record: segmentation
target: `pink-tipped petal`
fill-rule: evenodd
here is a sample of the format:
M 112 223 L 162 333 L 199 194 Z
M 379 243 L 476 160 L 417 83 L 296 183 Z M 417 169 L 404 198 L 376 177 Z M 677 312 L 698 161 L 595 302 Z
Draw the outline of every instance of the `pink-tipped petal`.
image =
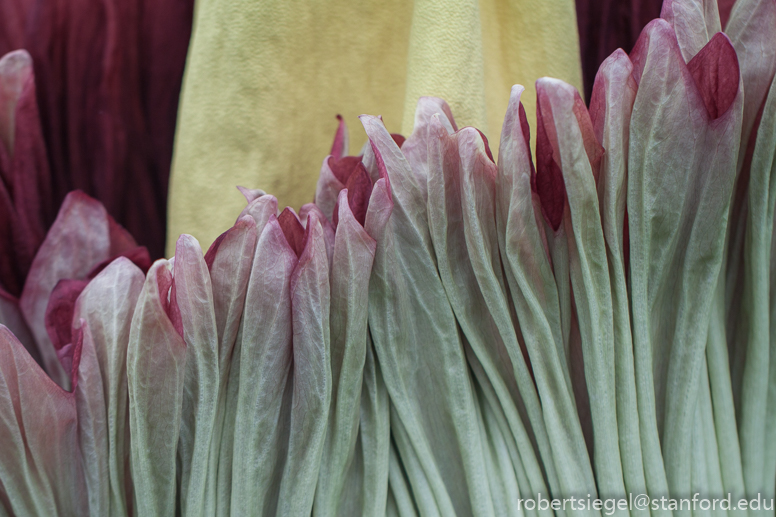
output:
M 440 277 L 449 301 L 468 344 L 477 366 L 473 373 L 479 383 L 493 387 L 495 397 L 504 413 L 512 434 L 533 475 L 539 471 L 536 457 L 514 401 L 517 396 L 524 401 L 527 415 L 543 457 L 551 457 L 551 451 L 534 383 L 521 348 L 508 306 L 497 275 L 501 274 L 494 214 L 496 167 L 487 151 L 487 142 L 476 128 L 467 127 L 450 136 L 435 116 L 431 123 L 429 150 L 428 200 L 429 224 Z M 550 467 L 548 476 L 557 490 L 555 468 Z M 546 486 L 534 486 L 533 488 L 546 489 Z
M 613 326 L 615 338 L 615 370 L 618 381 L 617 395 L 618 425 L 620 436 L 633 436 L 634 440 L 620 441 L 624 482 L 627 490 L 633 492 L 646 492 L 645 463 L 641 444 L 635 376 L 633 343 L 630 318 L 630 304 L 627 282 L 629 267 L 629 243 L 627 237 L 628 223 L 626 215 L 628 156 L 631 114 L 637 89 L 632 73 L 633 66 L 625 52 L 618 50 L 605 60 L 596 77 L 591 100 L 590 111 L 596 137 L 606 149 L 602 162 L 598 185 L 598 191 L 602 225 L 606 242 L 612 288 Z M 648 457 L 649 469 L 653 468 L 655 459 Z
M 250 202 L 246 208 L 239 215 L 238 220 L 243 216 L 248 215 L 252 217 L 256 223 L 257 230 L 260 231 L 264 228 L 264 226 L 272 215 L 276 215 L 278 210 L 277 199 L 271 195 L 263 195 Z
M 405 214 L 402 224 L 409 224 L 407 231 L 412 231 L 420 235 L 423 243 L 430 251 L 431 245 L 427 227 L 427 215 L 425 207 L 426 186 L 425 181 L 426 172 L 420 179 L 413 171 L 407 159 L 402 151 L 398 148 L 383 124 L 377 117 L 362 115 L 360 118 L 365 129 L 374 155 L 379 177 L 387 179 L 386 184 L 395 204 L 394 210 L 399 209 Z
M 533 182 L 536 173 L 530 151 L 530 129 L 525 110 L 520 100 L 525 88 L 520 85 L 514 85 L 511 90 L 509 104 L 503 125 L 499 150 L 499 178 L 497 182 L 497 193 L 496 198 L 498 219 L 500 226 L 499 235 L 504 229 L 508 219 L 510 199 L 518 181 L 523 173 L 528 173 L 529 185 Z
M 627 89 L 628 94 L 625 101 L 630 100 L 632 105 L 632 98 L 635 94 L 637 86 L 632 76 L 633 66 L 629 57 L 621 48 L 614 52 L 602 63 L 596 78 L 590 102 L 589 112 L 596 138 L 599 142 L 603 142 L 607 126 L 607 116 L 614 108 L 609 104 L 618 100 L 612 97 L 612 90 Z M 625 102 L 622 107 L 627 113 L 628 117 L 632 107 Z M 621 128 L 622 123 L 618 123 L 616 127 Z
M 236 338 L 244 307 L 246 291 L 258 235 L 255 223 L 251 217 L 244 216 L 218 241 L 219 245 L 214 252 L 209 251 L 210 260 L 208 264 L 212 285 L 213 299 L 219 344 L 219 363 L 221 370 L 221 378 L 225 379 L 228 374 L 228 366 L 231 362 L 232 349 Z
M 91 279 L 98 275 L 102 270 L 114 261 L 121 257 L 129 259 L 132 262 L 145 273 L 147 272 L 151 265 L 150 254 L 145 246 L 136 246 L 136 247 L 125 250 L 116 255 L 112 256 L 98 264 L 91 270 L 87 276 L 88 279 Z
M 77 392 L 77 401 L 79 413 L 79 428 L 86 424 L 85 415 L 89 415 L 90 433 L 81 432 L 82 452 L 87 470 L 91 475 L 86 478 L 91 494 L 100 495 L 105 504 L 90 496 L 93 514 L 106 504 L 108 508 L 121 514 L 126 513 L 131 500 L 126 487 L 130 447 L 128 414 L 127 357 L 131 322 L 145 279 L 143 272 L 127 258 L 119 258 L 111 263 L 87 285 L 77 300 L 72 319 L 74 327 L 83 329 L 84 341 Z M 100 403 L 104 406 L 105 416 L 102 422 Z M 86 436 L 91 437 L 89 449 L 84 442 Z
M 184 513 L 212 513 L 209 509 L 215 504 L 214 495 L 207 488 L 208 478 L 215 479 L 218 465 L 214 455 L 211 461 L 211 445 L 215 426 L 220 384 L 219 346 L 211 278 L 199 244 L 195 238 L 184 234 L 178 239 L 173 270 L 173 282 L 174 296 L 180 313 L 184 340 L 186 344 L 186 371 L 184 381 L 182 415 L 178 453 L 180 461 L 180 504 Z
M 662 19 L 654 19 L 644 27 L 637 41 L 629 55 L 631 61 L 633 65 L 633 76 L 638 86 L 640 82 L 649 57 L 654 54 L 657 48 L 661 48 L 665 51 L 673 53 L 678 53 L 681 60 L 681 55 L 675 32 L 669 23 Z
M 681 493 L 690 490 L 690 437 L 696 400 L 697 384 L 704 355 L 712 300 L 720 269 L 740 139 L 743 96 L 739 88 L 732 105 L 716 119 L 712 120 L 696 81 L 682 58 L 673 30 L 664 20 L 655 20 L 645 29 L 631 57 L 638 86 L 630 123 L 628 170 L 628 218 L 629 224 L 631 313 L 637 378 L 645 379 L 639 392 L 639 405 L 646 404 L 646 411 L 638 413 L 655 415 L 655 421 L 641 429 L 661 429 L 663 440 L 658 442 L 656 434 L 641 437 L 648 448 L 641 450 L 663 451 L 665 479 L 648 475 L 659 471 L 655 468 L 646 469 L 648 490 Z M 645 461 L 652 461 L 656 455 L 645 453 Z M 678 304 L 686 308 L 679 312 L 670 309 Z
M 523 253 L 522 258 L 515 263 L 527 270 L 529 280 L 536 278 L 544 280 L 531 286 L 539 292 L 547 290 L 538 297 L 546 304 L 552 299 L 552 293 L 557 291 L 553 280 L 547 277 L 550 255 L 545 234 L 541 229 L 542 209 L 540 199 L 533 186 L 536 173 L 530 151 L 529 128 L 525 111 L 521 101 L 522 94 L 526 90 L 520 85 L 514 85 L 511 90 L 509 103 L 502 130 L 499 151 L 496 204 L 497 210 L 498 233 L 503 242 L 499 243 L 505 265 L 519 251 Z
M 135 496 L 135 512 L 139 515 L 170 515 L 175 513 L 176 501 L 176 463 L 183 399 L 184 379 L 187 349 L 182 337 L 169 318 L 166 304 L 172 279 L 168 269 L 169 261 L 161 259 L 155 262 L 150 269 L 137 302 L 131 325 L 127 353 L 127 378 L 129 398 L 129 425 L 132 438 L 130 464 Z
M 312 508 L 328 419 L 332 390 L 329 322 L 330 286 L 328 261 L 322 227 L 316 215 L 310 213 L 305 234 L 304 246 L 290 282 L 293 332 L 293 387 L 291 415 L 286 463 L 280 484 L 278 514 L 309 514 Z
M 442 513 L 470 513 L 472 508 L 488 507 L 487 488 L 482 487 L 483 458 L 471 389 L 471 379 L 456 324 L 437 271 L 428 226 L 428 217 L 424 193 L 406 159 L 378 118 L 364 115 L 361 119 L 373 150 L 377 169 L 389 180 L 382 188 L 376 183 L 366 220 L 366 230 L 378 242 L 370 287 L 369 306 L 369 322 L 387 388 L 394 402 L 395 416 L 390 419 L 407 430 L 407 439 L 401 447 L 403 456 L 417 463 L 418 482 L 426 483 Z M 393 205 L 388 222 L 381 232 L 372 214 L 387 215 L 387 203 L 372 213 L 372 202 L 388 193 L 392 195 Z M 438 401 L 431 412 L 420 401 L 431 398 Z M 434 457 L 444 457 L 447 468 L 440 472 Z M 417 368 L 423 364 L 438 364 L 440 368 Z
M 230 381 L 232 363 L 239 363 L 239 358 L 232 358 L 241 351 L 236 343 L 243 318 L 248 286 L 258 238 L 258 233 L 255 222 L 250 216 L 243 216 L 210 249 L 205 258 L 211 277 L 214 307 L 218 340 L 219 383 L 218 390 L 218 410 L 215 421 L 212 447 L 212 451 L 219 451 L 218 462 L 219 472 L 231 468 L 232 451 L 227 447 L 233 437 L 234 416 L 229 409 L 229 383 L 233 392 L 238 378 L 237 371 Z M 230 490 L 219 483 L 217 498 L 228 498 Z M 219 473 L 218 477 L 222 478 L 224 473 Z
M 574 469 L 557 469 L 557 482 L 563 491 L 572 492 L 588 490 L 595 484 L 582 429 L 579 422 L 569 371 L 566 344 L 562 328 L 563 315 L 562 292 L 556 282 L 545 232 L 540 199 L 531 185 L 535 174 L 531 160 L 525 112 L 521 104 L 523 86 L 515 85 L 512 89 L 508 108 L 501 135 L 496 192 L 496 216 L 500 251 L 506 279 L 518 318 L 524 343 L 531 361 L 531 368 L 541 400 L 553 399 L 553 404 L 543 407 L 547 435 L 554 451 L 561 451 L 564 458 L 576 465 Z M 549 236 L 553 240 L 564 237 L 562 230 L 559 236 Z
M 581 139 L 593 176 L 597 180 L 600 163 L 604 150 L 598 141 L 587 109 L 578 92 L 572 87 L 558 80 L 541 77 L 536 83 L 538 101 L 537 114 L 540 108 L 542 113 L 539 133 L 537 137 L 537 188 L 543 183 L 539 169 L 546 168 L 549 174 L 544 188 L 547 196 L 546 201 L 551 209 L 547 213 L 562 214 L 562 207 L 558 207 L 561 199 L 565 198 L 566 194 L 557 184 L 557 175 L 563 167 L 564 154 L 560 142 L 560 132 L 563 128 L 557 117 L 564 117 L 567 112 L 555 113 L 559 94 L 569 98 L 570 104 L 568 108 L 574 119 L 564 119 L 564 123 L 570 123 L 577 127 L 574 134 Z M 542 146 L 538 145 L 541 138 Z M 542 138 L 542 129 L 545 136 Z M 563 103 L 564 109 L 567 103 Z M 538 165 L 544 162 L 544 166 Z
M 589 411 L 592 422 L 593 460 L 598 488 L 602 495 L 625 492 L 619 445 L 615 391 L 616 383 L 612 365 L 615 361 L 615 346 L 613 334 L 611 288 L 605 242 L 601 223 L 596 180 L 603 150 L 598 142 L 589 116 L 575 88 L 561 81 L 552 79 L 540 79 L 537 83 L 537 91 L 541 87 L 546 103 L 541 109 L 550 108 L 566 195 L 568 210 L 564 212 L 562 221 L 568 245 L 568 264 L 578 332 L 579 348 L 582 357 L 583 375 L 579 377 L 580 388 L 575 389 L 579 406 L 580 393 L 589 394 Z
M 426 178 L 428 170 L 428 149 L 429 129 L 432 117 L 438 115 L 441 122 L 450 135 L 458 129 L 448 104 L 443 99 L 432 97 L 421 97 L 416 108 L 413 132 L 400 147 L 406 158 L 413 173 L 416 177 L 425 197 L 426 187 Z
M 243 329 L 240 334 L 230 375 L 230 395 L 232 382 L 240 386 L 232 395 L 236 400 L 232 412 L 226 416 L 234 422 L 233 433 L 225 435 L 230 448 L 227 453 L 232 462 L 229 471 L 224 473 L 225 482 L 231 489 L 231 511 L 236 514 L 249 514 L 259 508 L 266 514 L 275 514 L 278 500 L 277 480 L 282 476 L 285 459 L 284 454 L 288 441 L 288 425 L 291 410 L 290 397 L 286 392 L 293 386 L 288 382 L 293 358 L 292 335 L 291 277 L 298 261 L 296 254 L 290 247 L 276 218 L 272 216 L 259 237 L 246 294 Z
M 252 203 L 254 201 L 260 197 L 266 195 L 265 191 L 261 189 L 252 189 L 240 186 L 237 186 L 238 191 L 244 196 L 248 204 Z
M 45 321 L 45 313 L 50 294 L 60 279 L 80 279 L 86 277 L 94 267 L 111 256 L 111 246 L 110 223 L 107 213 L 100 203 L 80 192 L 76 191 L 67 196 L 53 225 L 40 248 L 31 267 L 20 301 L 20 307 L 33 334 L 46 370 L 58 384 L 67 386 L 67 377 L 62 370 L 56 358 L 55 350 L 46 332 Z
M 343 117 L 337 114 L 338 126 L 332 146 L 329 154 L 336 160 L 339 160 L 348 155 L 348 143 L 349 137 L 347 127 Z
M 341 191 L 339 199 L 339 213 L 331 271 L 331 295 L 330 318 L 332 391 L 331 407 L 327 427 L 326 438 L 315 495 L 315 506 L 325 513 L 337 514 L 346 485 L 349 467 L 355 459 L 361 408 L 361 396 L 367 345 L 368 288 L 376 243 L 364 230 L 363 223 L 355 217 L 348 202 L 349 192 Z M 371 182 L 363 169 L 363 174 L 371 190 Z M 366 451 L 369 456 L 380 451 Z

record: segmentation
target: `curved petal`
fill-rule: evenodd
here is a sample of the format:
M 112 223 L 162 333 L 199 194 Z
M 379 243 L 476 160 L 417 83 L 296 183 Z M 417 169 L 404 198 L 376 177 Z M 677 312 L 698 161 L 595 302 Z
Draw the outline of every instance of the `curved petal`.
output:
M 317 215 L 310 214 L 299 259 L 290 280 L 293 333 L 293 392 L 287 457 L 281 481 L 278 508 L 278 514 L 308 515 L 312 509 L 328 419 L 332 390 L 329 316 L 330 292 L 328 261 L 323 231 Z
M 223 444 L 232 446 L 232 466 L 222 483 L 231 489 L 231 498 L 226 512 L 238 515 L 254 512 L 263 516 L 276 515 L 280 479 L 283 469 L 290 418 L 290 387 L 292 356 L 292 327 L 290 281 L 298 260 L 296 254 L 290 247 L 276 218 L 272 216 L 262 232 L 257 244 L 247 288 L 242 328 L 236 346 L 229 382 L 229 408 L 233 405 L 234 431 Z
M 707 80 L 697 81 L 683 60 L 673 30 L 664 20 L 656 20 L 646 27 L 632 56 L 635 77 L 639 84 L 632 113 L 628 168 L 628 212 L 630 243 L 631 308 L 637 377 L 644 381 L 638 387 L 642 429 L 642 440 L 655 438 L 656 430 L 662 430 L 662 447 L 668 486 L 661 484 L 658 465 L 645 466 L 649 492 L 670 489 L 674 493 L 689 492 L 691 425 L 714 291 L 719 274 L 740 139 L 743 98 L 740 88 L 730 108 L 717 119 L 712 120 L 697 84 Z M 713 56 L 699 56 L 700 75 L 716 74 L 718 63 Z M 656 422 L 649 422 L 650 415 L 656 415 Z
M 351 192 L 342 190 L 339 197 L 339 222 L 337 226 L 331 272 L 330 319 L 332 394 L 326 436 L 315 495 L 314 515 L 340 515 L 339 508 L 346 485 L 348 472 L 360 458 L 355 458 L 360 418 L 361 398 L 367 347 L 368 288 L 376 243 L 366 232 L 351 210 L 348 200 Z M 380 455 L 380 450 L 363 452 L 370 455 Z M 367 502 L 361 495 L 349 492 L 350 497 L 362 497 L 362 501 Z M 371 182 L 363 169 L 363 173 L 371 191 Z
M 40 248 L 31 267 L 20 301 L 20 307 L 33 334 L 45 368 L 55 381 L 63 387 L 67 387 L 67 376 L 56 358 L 56 351 L 46 333 L 45 314 L 51 292 L 60 279 L 78 279 L 86 277 L 95 265 L 111 257 L 110 227 L 107 213 L 100 203 L 80 192 L 76 191 L 67 196 L 53 225 Z
M 168 306 L 176 304 L 175 298 L 169 299 L 172 276 L 169 270 L 170 262 L 162 259 L 155 262 L 149 271 L 138 299 L 131 325 L 127 350 L 127 382 L 129 398 L 129 419 L 131 460 L 130 464 L 135 496 L 134 505 L 137 514 L 160 516 L 174 514 L 176 505 L 176 461 L 181 422 L 186 356 L 186 345 L 179 330 L 168 316 Z

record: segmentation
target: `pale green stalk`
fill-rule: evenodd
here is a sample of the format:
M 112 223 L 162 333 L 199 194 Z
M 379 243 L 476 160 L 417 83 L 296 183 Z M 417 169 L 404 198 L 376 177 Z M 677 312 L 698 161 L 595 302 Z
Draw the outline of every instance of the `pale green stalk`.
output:
M 632 76 L 633 66 L 625 53 L 620 50 L 613 54 L 600 66 L 591 106 L 591 115 L 597 136 L 605 150 L 598 179 L 598 192 L 602 223 L 606 245 L 611 289 L 615 351 L 615 377 L 618 432 L 624 483 L 629 494 L 641 494 L 647 492 L 640 437 L 633 348 L 624 247 L 625 204 L 627 192 L 627 171 L 630 119 L 637 87 Z M 650 511 L 634 508 L 630 512 L 636 515 L 649 515 Z M 603 111 L 594 112 L 595 107 Z
M 493 211 L 494 187 L 496 167 L 485 154 L 483 141 L 475 129 L 465 129 L 451 138 L 436 117 L 431 125 L 433 137 L 429 145 L 428 199 L 429 227 L 436 253 L 437 267 L 446 293 L 466 340 L 478 359 L 487 380 L 496 394 L 518 445 L 522 457 L 533 464 L 534 453 L 518 412 L 520 403 L 524 404 L 527 424 L 538 442 L 539 455 L 547 461 L 551 454 L 539 400 L 517 340 L 502 288 L 494 276 L 492 259 L 499 260 Z M 544 461 L 547 476 L 554 493 L 559 490 L 552 462 Z M 546 492 L 541 479 L 536 479 L 537 489 Z M 541 472 L 532 468 L 532 479 Z M 489 240 L 483 233 L 491 233 Z M 501 270 L 499 261 L 495 267 Z
M 776 177 L 776 108 L 776 87 L 772 86 L 765 104 L 752 160 L 749 183 L 746 236 L 744 246 L 744 288 L 740 318 L 746 318 L 745 341 L 736 344 L 747 348 L 741 390 L 741 407 L 739 415 L 743 470 L 747 496 L 752 498 L 768 489 L 765 483 L 765 455 L 768 405 L 770 350 L 773 346 L 770 340 L 770 301 L 769 284 L 763 280 L 770 275 L 771 262 L 772 232 L 776 202 L 776 188 L 772 187 Z
M 569 204 L 569 215 L 564 215 L 563 224 L 569 237 L 569 266 L 581 342 L 586 384 L 588 389 L 593 431 L 593 455 L 598 491 L 602 498 L 625 496 L 617 426 L 615 387 L 615 372 L 611 365 L 615 363 L 611 291 L 604 238 L 601 226 L 596 186 L 588 151 L 583 143 L 584 122 L 590 123 L 589 119 L 579 119 L 575 114 L 574 105 L 578 95 L 573 87 L 554 79 L 540 79 L 536 84 L 546 92 L 548 102 L 543 112 L 549 108 L 553 116 L 560 154 L 560 162 Z M 616 515 L 629 515 L 628 511 L 617 508 Z
M 425 492 L 445 514 L 493 515 L 480 443 L 481 438 L 474 408 L 471 380 L 455 320 L 434 264 L 424 204 L 415 178 L 402 154 L 381 122 L 375 117 L 362 116 L 362 121 L 377 156 L 377 162 L 390 179 L 394 205 L 390 220 L 382 234 L 372 234 L 378 244 L 370 285 L 369 306 L 369 324 L 387 388 L 394 404 L 390 426 L 404 426 L 406 440 L 397 439 L 398 448 L 407 471 L 419 473 L 408 477 L 415 493 Z M 416 461 L 415 469 L 408 467 L 409 461 Z M 426 400 L 434 400 L 434 404 L 428 405 Z
M 389 497 L 395 505 L 396 516 L 404 517 L 415 517 L 418 515 L 413 498 L 408 486 L 403 467 L 400 461 L 397 453 L 395 444 L 391 443 L 389 451 L 389 462 L 388 466 L 389 476 Z
M 497 197 L 497 217 L 501 254 L 510 291 L 532 364 L 559 483 L 561 495 L 595 493 L 596 487 L 575 404 L 565 359 L 561 329 L 558 293 L 540 227 L 541 215 L 536 207 L 530 184 L 530 154 L 527 148 L 527 136 L 522 133 L 520 118 L 520 98 L 523 88 L 517 85 L 512 91 L 509 108 L 503 131 L 500 149 Z

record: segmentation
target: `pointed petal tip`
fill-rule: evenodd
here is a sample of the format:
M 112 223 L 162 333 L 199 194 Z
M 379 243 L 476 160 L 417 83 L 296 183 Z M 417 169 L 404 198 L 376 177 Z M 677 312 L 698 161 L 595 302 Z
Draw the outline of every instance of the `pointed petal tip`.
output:
M 479 129 L 471 126 L 466 126 L 457 131 L 457 133 L 460 147 L 471 148 L 477 153 L 480 153 L 487 157 L 492 163 L 495 163 L 487 138 Z
M 238 191 L 244 196 L 248 204 L 249 204 L 258 198 L 267 195 L 265 191 L 261 189 L 251 189 L 241 186 L 237 186 Z
M 511 87 L 510 92 L 510 101 L 511 103 L 514 99 L 515 100 L 519 101 L 520 98 L 525 89 L 524 85 L 516 84 Z
M 419 98 L 416 110 L 416 119 L 425 112 L 438 110 L 442 112 L 447 118 L 454 132 L 458 130 L 452 111 L 448 103 L 444 99 L 431 96 L 425 96 Z
M 122 259 L 130 261 L 145 274 L 149 269 L 152 263 L 148 249 L 144 246 L 136 246 L 136 247 L 122 251 L 95 265 L 86 276 L 88 279 L 92 279 L 99 275 L 104 269 L 117 260 Z
M 24 49 L 18 49 L 7 53 L 0 57 L 0 77 L 10 77 L 20 73 L 31 72 L 31 68 L 33 63 L 30 55 L 28 51 Z
M 560 79 L 545 76 L 536 80 L 535 85 L 537 96 L 541 93 L 544 94 L 564 95 L 568 96 L 579 95 L 577 89 L 568 83 Z
M 631 61 L 633 65 L 633 76 L 637 84 L 640 82 L 644 67 L 646 63 L 647 57 L 651 50 L 656 48 L 667 49 L 676 52 L 680 59 L 682 59 L 677 38 L 673 28 L 670 23 L 661 18 L 657 18 L 648 23 L 642 30 L 634 46 L 629 55 Z
M 85 193 L 82 190 L 78 189 L 69 192 L 65 197 L 63 202 L 63 206 L 67 203 L 78 203 L 99 204 L 99 201 L 98 201 Z
M 338 121 L 338 127 L 336 131 L 334 140 L 329 154 L 333 156 L 337 160 L 342 159 L 347 153 L 348 141 L 347 127 L 343 117 L 337 113 L 336 117 Z
M 144 269 L 134 258 L 122 255 L 114 259 L 108 264 L 98 273 L 92 277 L 89 283 L 98 282 L 105 278 L 127 276 L 133 276 L 144 279 L 151 266 L 150 261 L 148 266 Z
M 377 124 L 380 126 L 384 127 L 382 120 L 379 116 L 376 116 L 367 114 L 363 114 L 358 117 L 362 124 L 366 130 L 367 124 L 371 126 Z
M 439 114 L 435 113 L 429 118 L 429 126 L 431 130 L 432 134 L 434 134 L 438 137 L 445 137 L 449 135 L 449 134 Z
M 150 281 L 155 283 L 152 288 L 156 289 L 161 307 L 178 335 L 179 335 L 183 341 L 184 335 L 181 314 L 176 300 L 173 273 L 170 267 L 173 263 L 173 260 L 159 259 L 154 263 L 149 271 L 146 282 Z
M 522 155 L 523 159 L 518 160 L 522 163 L 525 163 L 524 159 L 527 158 L 527 163 L 530 169 L 531 178 L 534 178 L 535 174 L 534 166 L 530 151 L 530 128 L 524 106 L 521 101 L 525 88 L 521 85 L 517 84 L 512 86 L 507 112 L 504 119 L 501 136 L 499 153 L 500 157 L 499 163 L 500 169 L 502 164 L 502 149 L 505 154 L 503 155 L 505 160 L 515 160 L 518 156 Z M 510 145 L 511 142 L 520 142 L 518 146 Z
M 596 75 L 596 81 L 599 76 L 609 76 L 622 70 L 626 70 L 631 74 L 633 67 L 633 65 L 629 56 L 623 49 L 619 48 L 613 52 L 602 62 Z
M 516 120 L 520 120 L 520 114 L 525 112 L 522 102 L 522 96 L 525 91 L 525 86 L 518 84 L 516 84 L 511 87 L 509 100 L 502 131 L 502 139 L 503 137 L 503 129 L 505 129 L 512 126 Z
M 180 235 L 176 243 L 176 252 L 175 257 L 183 256 L 193 251 L 197 251 L 201 255 L 202 255 L 200 243 L 196 238 L 189 234 L 180 234 Z

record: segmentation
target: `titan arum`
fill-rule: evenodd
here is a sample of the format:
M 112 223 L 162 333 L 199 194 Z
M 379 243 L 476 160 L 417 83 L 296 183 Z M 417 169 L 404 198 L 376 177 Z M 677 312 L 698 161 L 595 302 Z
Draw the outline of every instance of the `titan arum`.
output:
M 723 34 L 715 1 L 666 0 L 661 17 L 645 27 L 632 53 L 617 50 L 600 66 L 588 108 L 574 87 L 553 78 L 537 80 L 537 119 L 531 129 L 521 102 L 524 86 L 512 87 L 496 158 L 479 129 L 458 126 L 445 100 L 425 96 L 418 102 L 414 130 L 407 138 L 389 133 L 379 116 L 360 117 L 369 142 L 355 155 L 349 155 L 347 129 L 341 119 L 330 154 L 323 162 L 313 204 L 281 210 L 275 197 L 260 190 L 241 188 L 248 204 L 233 224 L 205 251 L 192 236 L 180 235 L 173 258 L 154 262 L 96 201 L 79 192 L 70 193 L 32 263 L 20 299 L 0 301 L 0 515 L 123 516 L 343 516 L 601 516 L 600 510 L 556 511 L 517 505 L 520 498 L 673 496 L 773 498 L 776 491 L 776 268 L 774 224 L 776 165 L 776 1 L 737 0 Z M 616 509 L 618 517 L 773 516 L 773 503 L 758 510 Z

